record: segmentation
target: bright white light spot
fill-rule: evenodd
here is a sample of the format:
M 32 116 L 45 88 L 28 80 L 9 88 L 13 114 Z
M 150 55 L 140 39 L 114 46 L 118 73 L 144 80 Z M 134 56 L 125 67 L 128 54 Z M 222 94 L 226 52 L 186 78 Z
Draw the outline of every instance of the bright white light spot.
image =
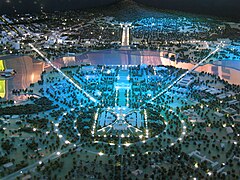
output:
M 198 168 L 198 163 L 195 163 L 194 167 L 197 168 Z
M 131 143 L 125 143 L 124 145 L 127 147 L 131 145 Z
M 103 156 L 105 154 L 101 152 L 98 153 L 99 156 Z
M 70 144 L 70 141 L 66 140 L 65 143 L 66 144 Z

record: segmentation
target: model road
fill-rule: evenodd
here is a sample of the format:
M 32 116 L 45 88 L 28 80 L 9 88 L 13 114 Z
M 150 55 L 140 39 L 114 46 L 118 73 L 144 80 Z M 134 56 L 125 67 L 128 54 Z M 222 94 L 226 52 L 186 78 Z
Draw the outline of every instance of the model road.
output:
M 34 46 L 33 44 L 29 43 L 29 46 L 38 54 L 42 57 L 45 61 L 46 62 L 50 65 L 64 77 L 69 82 L 79 90 L 87 97 L 92 101 L 95 103 L 99 103 L 99 101 L 93 97 L 83 89 L 71 79 L 57 67 L 47 58 L 35 47 Z
M 58 158 L 61 158 L 61 155 L 68 153 L 71 148 L 77 148 L 78 146 L 78 150 L 85 150 L 89 153 L 91 153 L 97 155 L 100 153 L 82 148 L 81 147 L 82 144 L 77 145 L 75 144 L 70 144 L 65 148 L 61 150 L 58 150 L 49 155 L 38 161 L 37 161 L 34 163 L 13 173 L 2 178 L 1 180 L 13 180 L 22 175 L 25 173 L 27 173 L 34 170 L 39 164 L 40 166 L 40 161 L 43 164 L 48 162 L 48 160 L 54 160 Z M 106 154 L 102 154 L 106 156 L 108 155 Z M 116 156 L 114 155 L 113 155 L 111 156 Z
M 208 54 L 208 56 L 207 56 L 198 63 L 192 68 L 184 73 L 174 81 L 171 84 L 158 94 L 148 101 L 148 102 L 152 102 L 160 96 L 166 92 L 170 89 L 185 77 L 185 76 L 193 71 L 201 65 L 211 56 L 218 52 L 218 51 L 225 45 L 221 42 L 216 48 L 215 50 Z M 145 105 L 144 103 L 142 106 Z
M 39 161 L 37 161 L 34 163 L 11 174 L 2 178 L 2 180 L 10 180 L 15 179 L 19 176 L 20 176 L 24 173 L 26 173 L 37 167 L 40 163 L 39 162 L 43 163 L 47 163 L 48 160 L 52 160 L 57 158 L 61 155 L 66 153 L 74 146 L 72 145 L 62 150 L 57 151 L 53 153 L 48 156 L 47 156 Z M 59 156 L 58 152 L 60 152 L 60 154 Z

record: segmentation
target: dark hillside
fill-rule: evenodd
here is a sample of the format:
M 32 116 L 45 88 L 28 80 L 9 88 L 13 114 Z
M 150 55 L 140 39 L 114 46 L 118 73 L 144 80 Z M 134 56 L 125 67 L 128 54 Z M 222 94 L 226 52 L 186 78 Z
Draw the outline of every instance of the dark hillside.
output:
M 238 0 L 134 0 L 137 2 L 147 5 L 163 9 L 177 10 L 182 11 L 193 13 L 208 15 L 212 15 L 214 16 L 230 18 L 236 20 L 240 20 L 240 1 Z

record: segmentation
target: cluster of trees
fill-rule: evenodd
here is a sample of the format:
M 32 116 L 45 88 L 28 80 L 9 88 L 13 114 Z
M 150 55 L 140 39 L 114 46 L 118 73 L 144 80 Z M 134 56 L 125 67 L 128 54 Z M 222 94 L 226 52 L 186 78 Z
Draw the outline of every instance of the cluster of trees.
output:
M 53 105 L 52 101 L 48 100 L 45 96 L 34 101 L 34 104 L 29 104 L 13 106 L 12 107 L 0 108 L 0 115 L 13 115 L 28 114 L 32 114 L 40 112 L 45 111 L 56 108 L 59 106 L 57 105 L 53 106 Z
M 2 149 L 6 151 L 10 151 L 10 150 L 13 146 L 13 144 L 8 140 L 6 140 L 2 142 L 1 145 Z
M 0 165 L 2 165 L 9 162 L 9 159 L 5 156 L 1 156 L 0 159 Z
M 25 121 L 28 123 L 33 124 L 33 126 L 38 128 L 41 129 L 46 129 L 47 127 L 48 121 L 49 123 L 48 119 L 42 118 L 37 120 L 33 120 L 29 119 Z

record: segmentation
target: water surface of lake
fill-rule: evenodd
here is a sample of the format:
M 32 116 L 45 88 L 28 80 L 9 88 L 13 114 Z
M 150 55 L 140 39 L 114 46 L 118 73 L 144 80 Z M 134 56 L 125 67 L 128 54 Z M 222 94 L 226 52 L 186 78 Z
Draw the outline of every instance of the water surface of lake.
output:
M 76 57 L 66 57 L 60 58 L 55 60 L 54 63 L 57 67 L 61 67 L 73 65 L 87 64 L 88 63 L 94 65 L 102 64 L 109 65 L 138 65 L 140 64 L 173 66 L 177 68 L 191 69 L 195 64 L 181 62 L 171 61 L 167 58 L 164 58 L 160 52 L 156 51 L 142 50 L 144 51 L 120 50 L 103 50 L 101 51 L 92 51 Z M 30 57 L 26 56 L 8 56 L 4 57 L 0 57 L 0 59 L 3 63 L 6 69 L 15 69 L 17 73 L 14 77 L 7 79 L 0 78 L 0 96 L 5 99 L 22 100 L 27 97 L 19 96 L 21 97 L 12 96 L 10 92 L 14 89 L 24 89 L 29 87 L 31 83 L 35 83 L 41 78 L 41 74 L 43 70 L 49 67 L 46 63 L 40 61 L 34 60 Z M 240 85 L 240 61 L 232 60 L 233 61 L 225 60 L 215 61 L 211 64 L 206 64 L 197 68 L 196 71 L 200 72 L 202 71 L 214 74 L 227 81 L 231 84 L 235 84 Z

